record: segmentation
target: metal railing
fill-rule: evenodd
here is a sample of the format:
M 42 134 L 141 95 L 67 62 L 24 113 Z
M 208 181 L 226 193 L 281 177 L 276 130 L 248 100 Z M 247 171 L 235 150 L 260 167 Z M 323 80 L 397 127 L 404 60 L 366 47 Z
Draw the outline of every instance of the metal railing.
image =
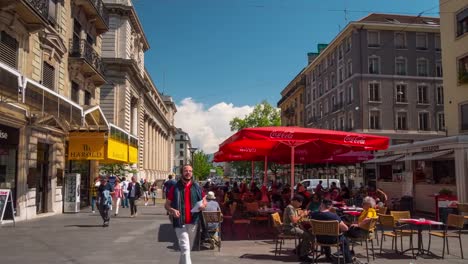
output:
M 107 10 L 104 6 L 104 4 L 102 0 L 87 0 L 90 1 L 95 8 L 97 12 L 101 17 L 105 23 L 108 28 L 109 25 L 109 17 L 107 11 Z
M 49 6 L 49 0 L 22 0 L 28 3 L 42 16 L 46 19 L 48 18 Z
M 92 46 L 83 39 L 74 38 L 70 40 L 70 56 L 73 57 L 82 58 L 87 62 L 96 70 L 100 73 L 102 74 L 103 72 L 103 65 L 102 60 L 99 54 L 94 50 Z

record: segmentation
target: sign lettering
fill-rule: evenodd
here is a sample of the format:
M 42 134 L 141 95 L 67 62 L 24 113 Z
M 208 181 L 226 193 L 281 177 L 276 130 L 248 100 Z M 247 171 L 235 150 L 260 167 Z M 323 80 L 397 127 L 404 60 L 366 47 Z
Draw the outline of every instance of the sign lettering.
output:
M 270 138 L 285 139 L 292 139 L 294 136 L 294 132 L 282 131 L 272 131 L 270 134 Z
M 365 137 L 363 136 L 355 136 L 349 135 L 345 137 L 343 141 L 345 142 L 343 143 L 352 143 L 356 144 L 365 145 L 366 143 Z
M 439 146 L 437 145 L 432 146 L 422 147 L 422 151 L 432 151 L 439 150 Z

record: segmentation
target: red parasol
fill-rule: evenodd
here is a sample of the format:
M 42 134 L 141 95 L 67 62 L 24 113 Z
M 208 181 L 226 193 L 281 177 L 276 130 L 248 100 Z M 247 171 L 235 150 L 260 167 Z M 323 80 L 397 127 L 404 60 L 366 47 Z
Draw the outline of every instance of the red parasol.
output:
M 388 148 L 389 139 L 386 137 L 364 134 L 340 131 L 318 129 L 298 127 L 258 127 L 242 129 L 227 139 L 220 145 L 219 150 L 215 155 L 215 161 L 263 160 L 263 159 L 280 163 L 291 163 L 291 188 L 293 188 L 294 182 L 294 163 L 320 163 L 351 151 L 362 151 L 379 150 Z

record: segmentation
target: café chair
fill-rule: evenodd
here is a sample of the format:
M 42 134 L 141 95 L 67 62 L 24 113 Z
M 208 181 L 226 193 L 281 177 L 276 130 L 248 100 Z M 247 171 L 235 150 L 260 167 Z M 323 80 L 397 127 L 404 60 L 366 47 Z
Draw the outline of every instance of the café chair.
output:
M 447 218 L 447 223 L 444 230 L 442 232 L 438 231 L 429 231 L 429 240 L 428 251 L 430 250 L 431 244 L 431 240 L 432 236 L 439 237 L 443 239 L 442 258 L 444 258 L 445 252 L 445 246 L 447 249 L 447 254 L 450 254 L 449 249 L 448 238 L 458 238 L 459 240 L 461 254 L 461 258 L 464 259 L 463 252 L 462 241 L 461 237 L 462 231 L 464 224 L 464 217 L 460 215 L 449 214 Z
M 364 226 L 359 227 L 365 230 L 363 236 L 356 238 L 350 238 L 350 242 L 362 242 L 360 243 L 365 242 L 366 246 L 367 263 L 368 262 L 369 264 L 369 257 L 368 242 L 371 242 L 371 248 L 372 252 L 373 260 L 375 260 L 375 253 L 373 241 L 374 239 L 374 234 L 376 234 L 376 225 L 378 221 L 378 218 L 373 218 Z M 354 248 L 354 243 L 353 244 L 353 250 Z
M 390 215 L 392 215 L 393 216 L 396 223 L 400 228 L 398 229 L 397 230 L 402 233 L 405 233 L 405 235 L 409 235 L 409 234 L 413 235 L 414 234 L 418 234 L 417 230 L 413 230 L 412 228 L 407 229 L 408 225 L 410 227 L 412 226 L 405 224 L 400 224 L 399 221 L 401 219 L 409 219 L 411 218 L 411 214 L 410 211 L 390 211 Z
M 460 203 L 457 205 L 458 213 L 459 215 L 463 215 L 465 219 L 468 219 L 468 203 Z
M 232 218 L 231 225 L 231 233 L 234 238 L 234 233 L 241 233 L 239 232 L 235 232 L 234 227 L 240 225 L 244 225 L 246 226 L 247 234 L 248 239 L 250 239 L 250 225 L 251 221 L 243 215 L 243 214 L 239 208 L 240 207 L 237 203 L 233 203 L 231 207 Z
M 316 264 L 319 256 L 318 246 L 325 247 L 336 247 L 339 253 L 341 248 L 343 247 L 343 243 L 340 239 L 341 233 L 339 227 L 339 222 L 335 220 L 328 221 L 314 220 L 310 220 L 312 234 L 315 236 L 315 240 L 313 244 L 313 248 L 312 252 L 313 254 L 313 258 Z M 322 243 L 316 240 L 316 236 L 325 236 L 336 237 L 336 243 Z M 344 257 L 343 260 L 344 263 Z M 338 261 L 339 263 L 339 258 Z
M 376 211 L 378 215 L 380 214 L 385 215 L 387 211 L 387 207 L 381 207 L 376 210 Z M 379 244 L 379 239 L 377 229 L 375 233 L 375 236 L 376 240 L 378 246 Z M 380 224 L 377 220 L 377 227 L 381 226 L 380 225 Z M 378 229 L 380 228 L 375 228 Z
M 283 224 L 279 213 L 273 213 L 272 215 L 271 213 L 271 218 L 272 224 L 276 232 L 274 240 L 275 244 L 275 256 L 280 255 L 281 255 L 282 245 L 283 243 L 284 245 L 285 240 L 294 240 L 294 248 L 297 248 L 298 242 L 298 238 L 297 234 L 285 234 L 283 228 Z M 278 249 L 278 244 L 279 246 L 279 252 Z
M 383 242 L 384 237 L 390 237 L 392 240 L 392 250 L 395 250 L 396 253 L 398 253 L 398 249 L 397 245 L 398 237 L 400 237 L 401 249 L 401 254 L 403 251 L 403 237 L 409 237 L 410 243 L 410 248 L 413 248 L 413 238 L 412 233 L 402 232 L 401 226 L 397 226 L 394 216 L 390 215 L 386 215 L 378 214 L 381 231 L 380 252 L 382 254 Z M 413 258 L 414 256 L 414 251 L 412 250 Z

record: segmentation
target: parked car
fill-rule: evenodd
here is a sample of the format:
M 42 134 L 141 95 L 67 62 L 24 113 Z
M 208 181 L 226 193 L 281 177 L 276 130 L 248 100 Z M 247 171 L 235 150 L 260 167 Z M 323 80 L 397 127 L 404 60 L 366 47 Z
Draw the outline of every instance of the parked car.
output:
M 333 182 L 335 182 L 337 187 L 340 188 L 340 181 L 337 179 L 306 179 L 300 182 L 309 192 L 313 192 L 318 184 L 319 184 L 319 181 L 322 181 L 322 187 L 326 189 L 330 186 L 329 185 L 331 186 Z

